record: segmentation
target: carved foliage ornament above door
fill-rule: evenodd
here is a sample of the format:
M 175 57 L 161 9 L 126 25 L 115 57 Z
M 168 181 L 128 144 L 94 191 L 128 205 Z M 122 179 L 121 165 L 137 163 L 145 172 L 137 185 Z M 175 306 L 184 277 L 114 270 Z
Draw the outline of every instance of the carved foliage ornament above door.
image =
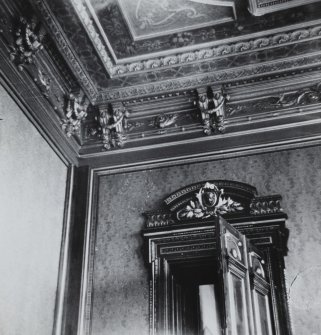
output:
M 146 212 L 145 215 L 147 219 L 146 224 L 147 228 L 156 228 L 156 227 L 187 223 L 195 221 L 204 221 L 209 220 L 219 215 L 228 216 L 240 216 L 244 217 L 277 214 L 282 214 L 283 210 L 280 203 L 281 199 L 281 195 L 274 195 L 259 197 L 255 188 L 247 184 L 234 181 L 224 180 L 210 180 L 189 185 L 169 195 L 164 201 L 164 207 L 154 211 Z
M 206 182 L 203 187 L 202 186 L 196 194 L 195 192 L 195 197 L 189 201 L 189 203 L 182 209 L 177 212 L 177 217 L 179 221 L 185 218 L 207 218 L 232 212 L 237 211 L 241 211 L 245 208 L 238 202 L 233 200 L 228 196 L 224 196 L 224 188 L 219 189 L 214 183 Z

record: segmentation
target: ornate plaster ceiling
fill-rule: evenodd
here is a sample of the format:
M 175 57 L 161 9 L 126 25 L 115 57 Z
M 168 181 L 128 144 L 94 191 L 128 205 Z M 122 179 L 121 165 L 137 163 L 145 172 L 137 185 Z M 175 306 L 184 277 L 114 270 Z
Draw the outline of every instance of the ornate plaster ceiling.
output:
M 146 161 L 174 159 L 195 159 L 212 155 L 233 155 L 237 152 L 261 148 L 284 147 L 321 140 L 320 130 L 321 78 L 321 2 L 316 0 L 174 0 L 30 0 L 30 4 L 23 0 L 5 1 L 1 5 L 0 40 L 1 74 L 12 87 L 25 87 L 20 95 L 46 129 L 50 130 L 67 151 L 74 152 L 76 163 L 102 165 L 133 164 L 138 161 Z
M 163 0 L 148 1 L 110 0 L 106 1 L 92 0 L 81 1 L 77 0 L 57 0 L 48 2 L 44 1 L 37 2 L 37 6 L 47 22 L 57 43 L 67 52 L 65 45 L 74 51 L 87 79 L 87 90 L 92 99 L 111 100 L 141 95 L 139 92 L 155 93 L 171 89 L 166 87 L 171 81 L 173 89 L 187 87 L 185 77 L 192 81 L 207 82 L 214 72 L 219 73 L 234 68 L 271 61 L 275 59 L 298 55 L 297 51 L 288 46 L 295 41 L 313 37 L 313 32 L 301 31 L 313 21 L 317 30 L 320 24 L 320 5 L 298 7 L 258 17 L 251 15 L 247 9 L 248 2 L 244 0 L 207 2 L 212 4 L 205 4 L 187 0 L 171 2 Z M 284 47 L 276 52 L 261 51 L 277 47 Z M 256 52 L 256 56 L 252 54 L 248 52 Z M 218 81 L 216 76 L 212 81 Z M 138 90 L 136 94 L 134 87 Z

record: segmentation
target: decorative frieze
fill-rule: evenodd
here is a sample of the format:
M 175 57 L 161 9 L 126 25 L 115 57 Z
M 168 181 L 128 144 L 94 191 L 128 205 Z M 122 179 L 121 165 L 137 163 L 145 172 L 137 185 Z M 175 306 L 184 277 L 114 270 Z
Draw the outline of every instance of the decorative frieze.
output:
M 129 114 L 128 110 L 124 107 L 122 103 L 118 102 L 119 103 L 114 103 L 108 106 L 100 107 L 99 110 L 99 115 L 96 119 L 99 124 L 99 136 L 102 140 L 104 149 L 109 150 L 116 147 L 123 147 L 127 139 L 125 132 L 128 128 L 128 120 Z
M 44 35 L 44 31 L 40 25 L 35 20 L 29 21 L 24 17 L 20 17 L 19 22 L 14 32 L 14 44 L 10 46 L 10 59 L 17 65 L 19 70 L 22 71 L 25 65 L 32 64 L 37 53 L 38 52 L 43 49 L 42 40 Z
M 222 89 L 223 88 L 217 89 L 204 88 L 197 90 L 198 94 L 198 98 L 195 103 L 200 111 L 203 125 L 203 130 L 206 135 L 210 135 L 216 132 L 222 133 L 225 131 L 225 127 L 224 123 L 225 115 L 226 102 L 230 99 L 229 95 L 225 94 Z
M 280 72 L 282 72 L 282 76 L 287 76 L 292 77 L 293 75 L 311 71 L 311 68 L 315 68 L 318 72 L 321 64 L 321 54 L 314 54 L 302 57 L 296 57 L 289 59 L 284 59 L 271 62 L 246 65 L 240 68 L 230 68 L 209 73 L 199 74 L 182 78 L 176 78 L 154 83 L 150 83 L 115 89 L 110 88 L 107 90 L 100 92 L 97 98 L 97 102 L 103 102 L 107 100 L 122 99 L 131 99 L 166 92 L 178 90 L 187 90 L 211 84 L 224 83 L 231 81 L 231 86 L 236 85 L 241 85 L 245 83 L 263 82 L 262 76 L 267 76 L 267 78 L 280 77 Z M 285 71 L 292 71 L 286 75 Z
M 81 127 L 81 123 L 87 116 L 87 109 L 89 102 L 85 95 L 81 95 L 75 96 L 74 94 L 70 94 L 70 95 L 66 97 L 64 112 L 65 112 L 65 117 L 62 121 L 62 128 L 65 132 L 68 137 L 79 133 Z

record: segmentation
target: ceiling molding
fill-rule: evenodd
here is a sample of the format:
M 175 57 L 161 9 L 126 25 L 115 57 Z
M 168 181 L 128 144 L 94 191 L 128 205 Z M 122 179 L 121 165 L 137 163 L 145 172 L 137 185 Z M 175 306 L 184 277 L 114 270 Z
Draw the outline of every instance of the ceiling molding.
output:
M 313 131 L 307 131 L 311 135 L 300 138 L 281 138 L 277 141 L 268 141 L 264 143 L 258 143 L 250 142 L 251 135 L 241 139 L 242 145 L 228 148 L 223 148 L 218 146 L 210 145 L 205 152 L 200 149 L 191 152 L 190 147 L 183 147 L 181 146 L 167 150 L 148 151 L 132 153 L 125 153 L 121 156 L 117 155 L 90 155 L 79 158 L 79 166 L 84 166 L 88 165 L 97 171 L 99 171 L 103 174 L 110 174 L 164 167 L 183 164 L 188 164 L 239 157 L 266 153 L 321 145 L 321 137 L 319 133 L 320 124 L 315 126 Z M 278 132 L 271 133 L 271 138 L 280 136 L 284 132 L 282 129 Z M 137 160 L 137 155 L 140 155 L 140 160 Z M 304 133 L 307 129 L 302 129 Z
M 50 35 L 58 46 L 61 53 L 69 65 L 74 74 L 77 78 L 81 86 L 87 94 L 89 99 L 94 102 L 97 95 L 97 91 L 96 87 L 89 76 L 86 71 L 83 67 L 78 57 L 68 41 L 68 39 L 54 16 L 50 8 L 46 2 L 42 0 L 37 0 L 35 3 L 36 7 L 39 11 L 42 21 L 46 26 L 51 33 Z
M 182 65 L 200 61 L 215 59 L 218 57 L 222 57 L 276 47 L 293 43 L 307 41 L 312 39 L 321 38 L 321 20 L 317 20 L 306 24 L 299 24 L 288 27 L 285 29 L 276 29 L 269 31 L 241 36 L 237 38 L 216 41 L 204 48 L 200 45 L 195 46 L 196 50 L 190 50 L 184 53 L 177 53 L 177 49 L 166 51 L 166 55 L 162 56 L 151 54 L 144 55 L 142 59 L 136 59 L 136 61 L 125 63 L 126 59 L 121 61 L 122 64 L 117 64 L 119 63 L 112 51 L 110 44 L 105 45 L 104 40 L 96 29 L 85 5 L 76 0 L 71 1 L 85 29 L 111 78 L 124 75 L 131 73 L 135 73 Z
M 296 72 L 309 67 L 317 67 L 321 65 L 321 51 L 308 55 L 291 57 L 287 59 L 283 59 L 276 61 L 272 61 L 256 64 L 252 64 L 235 68 L 227 69 L 199 75 L 187 76 L 177 79 L 167 80 L 124 88 L 111 89 L 99 93 L 96 101 L 98 104 L 109 100 L 124 100 L 170 92 L 183 90 L 194 89 L 200 86 L 218 84 L 225 84 L 231 81 L 243 81 L 251 77 L 251 79 L 263 76 L 270 76 L 276 74 L 285 72 L 290 70 Z
M 106 45 L 97 31 L 89 14 L 86 7 L 80 2 L 76 0 L 71 0 L 76 11 L 88 35 L 108 73 L 111 78 L 147 71 L 153 71 L 164 68 L 181 66 L 195 62 L 212 60 L 220 57 L 224 57 L 278 47 L 295 43 L 321 38 L 321 20 L 317 20 L 303 24 L 302 23 L 281 29 L 277 29 L 213 42 L 212 46 L 208 44 L 205 48 L 200 45 L 195 46 L 196 50 L 188 50 L 188 52 L 177 53 L 177 50 L 166 51 L 167 55 L 162 57 L 152 54 L 147 54 L 143 56 L 144 60 L 137 59 L 136 61 L 123 64 L 119 64 L 112 52 L 111 45 Z M 91 96 L 95 95 L 95 89 L 87 74 L 81 68 L 77 56 L 73 53 L 61 28 L 55 19 L 54 16 L 45 0 L 38 0 L 37 5 L 47 25 L 56 38 L 56 42 L 61 46 L 66 58 L 69 62 L 80 79 L 85 88 Z
M 256 35 L 245 35 L 229 39 L 232 44 L 228 45 L 225 40 L 217 41 L 208 49 L 194 50 L 192 45 L 182 64 L 156 67 L 150 65 L 144 70 L 132 69 L 125 75 L 108 78 L 108 70 L 102 66 L 96 53 L 101 49 L 107 51 L 99 41 L 94 50 L 91 40 L 99 37 L 93 29 L 90 40 L 82 25 L 70 1 L 64 8 L 63 0 L 55 7 L 46 0 L 33 0 L 34 8 L 23 18 L 24 0 L 16 0 L 13 4 L 6 0 L 5 4 L 0 4 L 0 55 L 1 63 L 0 73 L 15 96 L 34 119 L 37 125 L 65 159 L 73 164 L 113 167 L 118 166 L 141 166 L 145 164 L 170 164 L 229 157 L 257 152 L 261 149 L 268 151 L 321 143 L 321 20 L 307 22 L 276 29 L 273 34 L 268 30 L 259 31 Z M 28 46 L 27 39 L 31 34 L 41 47 Z M 42 27 L 39 17 L 47 30 L 43 35 L 36 27 Z M 201 51 L 209 54 L 194 59 Z M 182 59 L 186 49 L 182 48 L 179 55 Z M 207 107 L 203 103 L 202 98 L 207 99 Z M 32 26 L 32 18 L 38 21 Z M 32 29 L 27 30 L 28 21 Z M 61 9 L 63 14 L 57 17 Z

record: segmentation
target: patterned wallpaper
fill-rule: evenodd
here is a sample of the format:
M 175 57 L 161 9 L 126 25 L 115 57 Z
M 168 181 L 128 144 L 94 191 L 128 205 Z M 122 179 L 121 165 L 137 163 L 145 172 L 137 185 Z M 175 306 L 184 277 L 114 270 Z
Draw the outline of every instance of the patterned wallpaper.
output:
M 320 281 L 321 271 L 321 147 L 313 147 L 302 149 L 279 152 L 215 161 L 121 174 L 101 177 L 99 190 L 97 238 L 94 267 L 93 311 L 92 335 L 112 335 L 126 334 L 131 335 L 145 335 L 149 333 L 148 317 L 149 313 L 148 306 L 149 289 L 148 280 L 148 271 L 142 256 L 142 240 L 140 232 L 144 225 L 143 212 L 160 206 L 162 199 L 172 192 L 188 184 L 208 179 L 229 179 L 251 184 L 257 188 L 259 195 L 281 194 L 283 198 L 283 208 L 289 216 L 288 225 L 290 230 L 289 253 L 286 259 L 286 271 L 293 328 L 296 335 L 306 334 L 317 335 L 321 328 L 321 285 Z

